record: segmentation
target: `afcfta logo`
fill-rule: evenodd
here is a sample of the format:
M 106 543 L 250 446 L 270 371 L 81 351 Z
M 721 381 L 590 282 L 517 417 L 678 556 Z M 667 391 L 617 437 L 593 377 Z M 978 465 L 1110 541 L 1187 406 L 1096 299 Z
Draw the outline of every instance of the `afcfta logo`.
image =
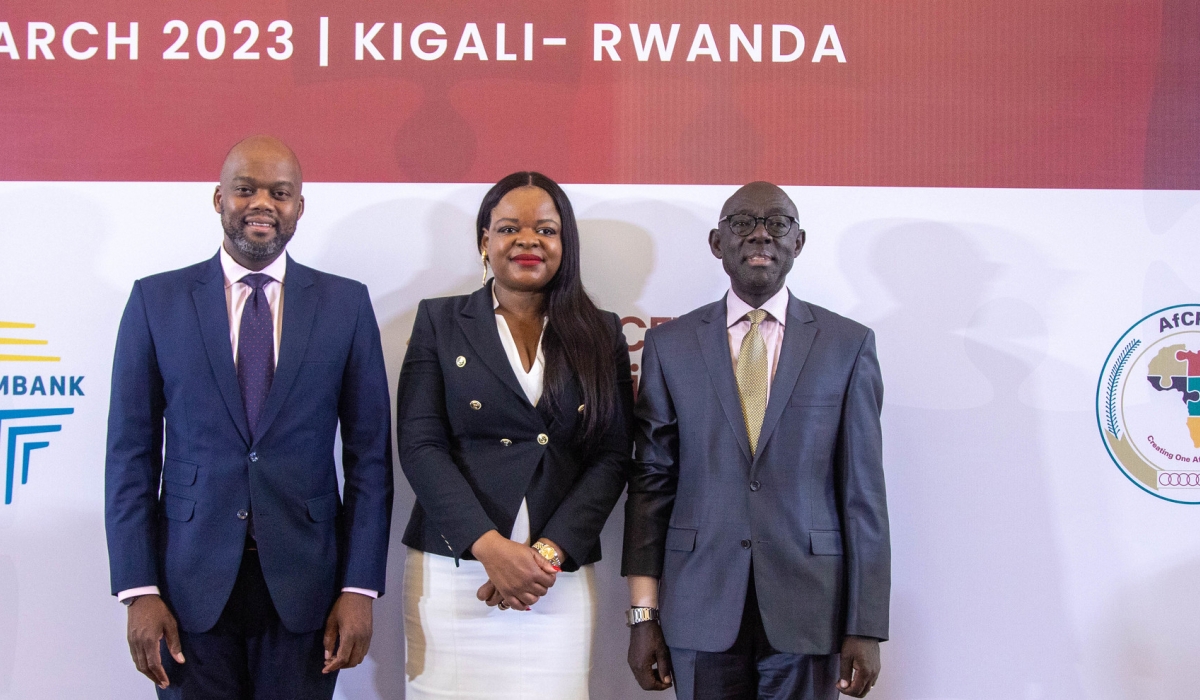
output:
M 1184 304 L 1159 310 L 1141 319 L 1119 339 L 1109 354 L 1098 382 L 1096 403 L 1098 425 L 1107 451 L 1121 471 L 1136 485 L 1159 498 L 1178 503 L 1200 503 L 1200 304 Z

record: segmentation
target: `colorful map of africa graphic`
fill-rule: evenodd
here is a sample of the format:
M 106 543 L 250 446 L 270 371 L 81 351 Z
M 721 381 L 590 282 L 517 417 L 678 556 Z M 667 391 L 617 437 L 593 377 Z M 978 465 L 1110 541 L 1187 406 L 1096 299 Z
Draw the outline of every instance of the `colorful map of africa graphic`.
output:
M 1187 425 L 1194 446 L 1200 449 L 1200 352 L 1189 351 L 1184 344 L 1165 347 L 1149 362 L 1148 380 L 1157 391 L 1179 391 L 1187 409 Z

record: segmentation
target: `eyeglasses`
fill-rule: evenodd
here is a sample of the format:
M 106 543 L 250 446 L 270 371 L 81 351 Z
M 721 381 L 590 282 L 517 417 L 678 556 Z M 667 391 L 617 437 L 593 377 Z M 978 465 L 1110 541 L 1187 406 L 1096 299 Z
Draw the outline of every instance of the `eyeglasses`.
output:
M 749 236 L 757 227 L 759 222 L 763 222 L 765 228 L 769 235 L 775 238 L 786 236 L 792 229 L 797 219 L 787 215 L 775 215 L 764 217 L 757 217 L 741 214 L 735 214 L 720 219 L 718 223 L 727 223 L 732 232 L 741 237 Z

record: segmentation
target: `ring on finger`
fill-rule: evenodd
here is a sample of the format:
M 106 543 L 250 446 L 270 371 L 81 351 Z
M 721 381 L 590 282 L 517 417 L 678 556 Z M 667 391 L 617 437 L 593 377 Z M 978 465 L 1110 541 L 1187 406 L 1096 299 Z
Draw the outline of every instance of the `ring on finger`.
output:
M 505 601 L 501 600 L 497 605 L 497 607 L 501 610 L 508 610 L 510 607 Z

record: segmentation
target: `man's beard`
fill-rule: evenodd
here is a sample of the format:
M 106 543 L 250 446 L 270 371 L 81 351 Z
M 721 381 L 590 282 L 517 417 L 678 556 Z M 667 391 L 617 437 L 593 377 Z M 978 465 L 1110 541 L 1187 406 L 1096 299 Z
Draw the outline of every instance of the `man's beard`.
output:
M 276 221 L 277 235 L 265 243 L 258 243 L 251 240 L 245 235 L 242 221 L 228 221 L 223 215 L 222 220 L 225 235 L 242 254 L 252 260 L 260 261 L 274 258 L 284 249 L 295 233 L 295 226 L 284 227 L 280 222 Z

